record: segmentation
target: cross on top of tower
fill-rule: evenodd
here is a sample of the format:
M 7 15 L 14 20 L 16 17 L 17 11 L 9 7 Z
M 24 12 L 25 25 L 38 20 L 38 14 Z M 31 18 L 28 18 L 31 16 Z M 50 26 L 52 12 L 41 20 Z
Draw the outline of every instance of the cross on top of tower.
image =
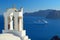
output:
M 16 6 L 15 4 L 11 7 L 15 10 L 16 10 Z

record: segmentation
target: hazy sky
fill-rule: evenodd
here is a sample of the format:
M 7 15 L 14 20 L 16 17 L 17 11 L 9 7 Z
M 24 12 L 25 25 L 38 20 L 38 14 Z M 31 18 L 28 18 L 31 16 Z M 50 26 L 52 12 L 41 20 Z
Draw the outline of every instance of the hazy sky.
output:
M 21 7 L 25 8 L 24 9 L 24 12 L 32 12 L 40 10 L 51 9 L 53 9 L 60 10 L 60 0 L 0 0 L 0 13 L 6 11 L 6 8 L 10 8 L 14 5 L 17 5 L 15 6 L 19 9 Z

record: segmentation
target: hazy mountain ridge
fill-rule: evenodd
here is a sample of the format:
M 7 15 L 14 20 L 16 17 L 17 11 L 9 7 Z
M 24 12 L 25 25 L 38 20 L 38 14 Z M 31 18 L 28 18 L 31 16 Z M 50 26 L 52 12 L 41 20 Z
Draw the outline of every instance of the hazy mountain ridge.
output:
M 55 11 L 50 12 L 46 17 L 47 18 L 60 18 L 60 11 L 55 10 Z
M 30 16 L 41 17 L 52 18 L 60 18 L 60 10 L 53 10 L 50 9 L 46 10 L 40 10 L 36 12 L 30 13 L 24 13 L 24 16 Z

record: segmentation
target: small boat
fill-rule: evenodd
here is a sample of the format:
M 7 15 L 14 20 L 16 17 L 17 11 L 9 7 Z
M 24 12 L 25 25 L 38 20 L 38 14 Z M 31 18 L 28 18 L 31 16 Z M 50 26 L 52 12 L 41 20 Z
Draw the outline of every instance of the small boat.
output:
M 43 22 L 47 24 L 48 22 L 46 20 L 42 20 Z
M 45 24 L 49 23 L 45 20 L 38 20 L 33 22 L 36 24 Z

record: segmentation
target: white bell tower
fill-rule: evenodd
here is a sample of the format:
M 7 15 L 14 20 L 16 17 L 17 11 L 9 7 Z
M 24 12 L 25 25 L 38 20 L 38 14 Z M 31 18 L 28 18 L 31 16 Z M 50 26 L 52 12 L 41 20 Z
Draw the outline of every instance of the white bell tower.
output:
M 4 28 L 3 33 L 10 33 L 15 35 L 21 38 L 21 40 L 30 40 L 32 39 L 29 39 L 27 35 L 26 34 L 26 30 L 23 29 L 23 8 L 22 8 L 19 10 L 18 10 L 15 8 L 11 8 L 7 10 L 4 14 Z

